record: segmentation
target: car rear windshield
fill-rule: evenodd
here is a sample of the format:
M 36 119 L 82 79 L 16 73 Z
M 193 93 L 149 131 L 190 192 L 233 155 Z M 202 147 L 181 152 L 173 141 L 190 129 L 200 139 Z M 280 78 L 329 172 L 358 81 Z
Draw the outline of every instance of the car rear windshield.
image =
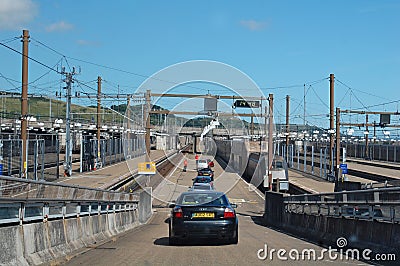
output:
M 183 205 L 201 205 L 216 206 L 220 206 L 227 205 L 227 200 L 225 196 L 225 195 L 204 193 L 200 193 L 196 194 L 192 193 L 190 194 L 184 194 L 177 203 Z
M 212 180 L 208 177 L 196 177 L 194 181 L 194 183 L 210 183 L 211 181 Z
M 211 186 L 209 185 L 203 184 L 205 185 L 193 185 L 193 189 L 200 189 L 207 190 L 211 190 Z

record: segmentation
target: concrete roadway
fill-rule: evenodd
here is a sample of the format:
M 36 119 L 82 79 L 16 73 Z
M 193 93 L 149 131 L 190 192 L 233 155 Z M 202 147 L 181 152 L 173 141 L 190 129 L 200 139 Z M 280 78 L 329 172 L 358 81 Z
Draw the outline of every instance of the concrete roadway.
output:
M 230 201 L 238 204 L 237 212 L 239 219 L 239 243 L 235 245 L 221 244 L 214 240 L 203 242 L 194 242 L 181 246 L 169 246 L 168 235 L 168 220 L 170 209 L 166 207 L 168 201 L 174 200 L 182 191 L 186 191 L 191 184 L 191 179 L 196 176 L 195 167 L 195 162 L 192 155 L 186 155 L 189 159 L 188 172 L 182 172 L 181 168 L 184 160 L 170 173 L 154 191 L 154 214 L 148 223 L 104 244 L 88 248 L 79 255 L 71 259 L 66 265 L 267 265 L 290 265 L 331 264 L 331 263 L 347 265 L 361 263 L 356 261 L 333 261 L 328 258 L 318 261 L 312 261 L 299 259 L 285 261 L 279 260 L 275 251 L 272 262 L 269 258 L 261 261 L 257 255 L 258 251 L 268 245 L 268 250 L 284 248 L 288 253 L 290 249 L 297 249 L 300 253 L 304 249 L 315 249 L 318 255 L 322 248 L 312 243 L 291 236 L 264 226 L 261 219 L 264 207 L 264 201 L 261 194 L 256 192 L 236 174 L 228 170 L 224 171 L 219 164 L 215 161 L 215 186 L 217 190 L 226 191 Z M 265 255 L 262 251 L 259 255 Z

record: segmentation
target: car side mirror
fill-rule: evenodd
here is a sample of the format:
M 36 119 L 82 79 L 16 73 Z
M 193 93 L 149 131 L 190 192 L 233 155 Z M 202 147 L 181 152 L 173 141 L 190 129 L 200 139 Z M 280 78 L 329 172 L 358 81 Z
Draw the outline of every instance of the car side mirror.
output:
M 232 208 L 237 208 L 239 206 L 237 204 L 233 203 L 231 205 Z
M 176 206 L 176 202 L 175 201 L 171 201 L 173 202 L 169 203 L 168 207 L 170 208 L 174 208 Z

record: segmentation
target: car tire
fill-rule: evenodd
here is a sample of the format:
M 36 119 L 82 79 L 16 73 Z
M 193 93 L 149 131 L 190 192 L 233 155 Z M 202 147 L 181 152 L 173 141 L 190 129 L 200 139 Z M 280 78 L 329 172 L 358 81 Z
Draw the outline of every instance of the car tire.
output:
M 235 236 L 231 238 L 230 244 L 231 243 L 232 244 L 238 244 L 238 228 L 236 228 L 235 232 Z
M 171 236 L 171 229 L 169 226 L 169 245 L 172 246 L 179 245 L 179 242 L 177 238 Z
M 174 246 L 179 245 L 179 241 L 177 239 L 173 237 L 169 237 L 169 244 L 170 246 Z

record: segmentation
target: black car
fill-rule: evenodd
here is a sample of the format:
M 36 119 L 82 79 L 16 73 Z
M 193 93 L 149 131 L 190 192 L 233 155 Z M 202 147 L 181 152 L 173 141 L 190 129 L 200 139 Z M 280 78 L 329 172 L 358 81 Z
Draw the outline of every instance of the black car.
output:
M 189 239 L 196 240 L 213 238 L 223 240 L 229 243 L 238 244 L 238 221 L 235 210 L 236 204 L 230 204 L 228 198 L 223 192 L 209 191 L 188 191 L 181 194 L 175 203 L 169 205 L 172 209 L 169 224 L 169 241 L 170 245 L 175 245 Z
M 210 176 L 213 182 L 214 178 L 214 171 L 209 168 L 201 168 L 203 169 L 199 169 L 198 172 L 198 176 Z
M 209 176 L 197 176 L 196 178 L 192 179 L 193 183 L 193 185 L 197 183 L 210 183 L 210 184 L 214 189 L 212 178 Z

